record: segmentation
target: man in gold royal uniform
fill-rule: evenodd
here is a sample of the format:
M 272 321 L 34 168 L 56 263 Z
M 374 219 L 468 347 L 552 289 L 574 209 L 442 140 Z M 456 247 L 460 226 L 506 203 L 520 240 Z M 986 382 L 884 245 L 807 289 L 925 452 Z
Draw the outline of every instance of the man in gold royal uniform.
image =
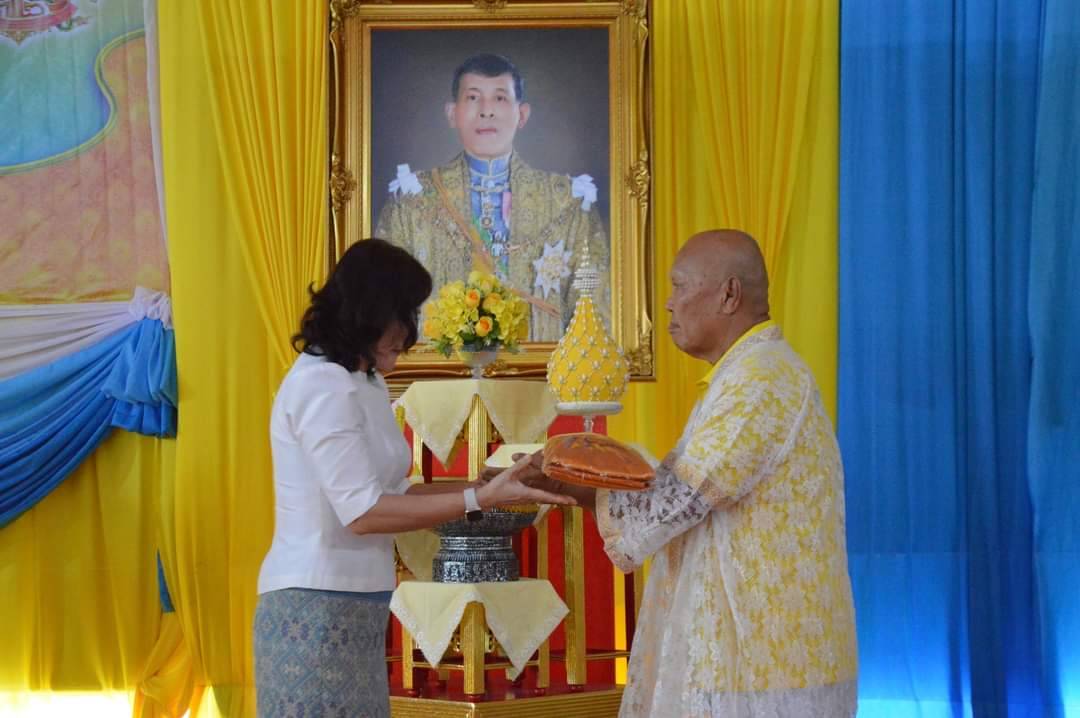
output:
M 389 184 L 390 197 L 379 216 L 375 233 L 411 251 L 431 271 L 435 288 L 466 278 L 473 268 L 497 275 L 531 304 L 530 341 L 558 341 L 570 319 L 578 293 L 571 285 L 575 269 L 587 257 L 600 272 L 601 285 L 594 295 L 605 320 L 609 314 L 609 247 L 601 219 L 593 206 L 598 193 L 590 175 L 570 176 L 530 168 L 513 148 L 515 133 L 526 125 L 532 108 L 524 99 L 524 83 L 518 70 L 505 56 L 481 54 L 470 57 L 453 73 L 452 100 L 444 107 L 449 126 L 457 131 L 464 151 L 442 167 L 413 173 L 407 165 L 398 165 L 396 179 Z

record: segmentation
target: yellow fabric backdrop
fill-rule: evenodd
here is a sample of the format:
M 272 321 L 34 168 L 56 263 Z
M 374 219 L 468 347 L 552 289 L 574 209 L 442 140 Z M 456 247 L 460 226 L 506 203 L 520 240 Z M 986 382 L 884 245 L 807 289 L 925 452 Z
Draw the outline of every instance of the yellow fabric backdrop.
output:
M 772 312 L 789 340 L 813 369 L 830 413 L 835 417 L 837 356 L 838 131 L 839 1 L 681 0 L 654 3 L 652 21 L 654 116 L 654 272 L 657 382 L 631 384 L 622 413 L 608 421 L 611 434 L 642 444 L 659 457 L 673 447 L 697 395 L 695 383 L 708 366 L 677 351 L 665 331 L 668 275 L 678 248 L 695 232 L 721 226 L 748 230 L 762 245 L 770 273 Z M 617 646 L 623 648 L 625 597 L 621 574 L 615 576 Z M 625 661 L 618 662 L 617 679 L 625 680 Z
M 692 234 L 709 228 L 732 227 L 747 230 L 761 242 L 770 274 L 772 311 L 788 339 L 815 371 L 827 407 L 835 416 L 837 320 L 838 86 L 839 1 L 680 0 L 653 4 L 654 156 L 654 272 L 656 291 L 657 382 L 632 384 L 623 412 L 608 422 L 613 435 L 641 443 L 661 458 L 674 444 L 696 398 L 695 383 L 708 366 L 677 351 L 665 331 L 668 276 L 676 251 Z
M 161 478 L 172 473 L 174 442 L 117 431 L 45 499 L 0 531 L 0 616 L 4 616 L 0 655 L 0 692 L 126 690 L 132 686 L 157 634 L 160 612 L 156 576 L 155 551 Z M 0 696 L 0 715 L 17 708 L 17 696 Z
M 307 302 L 305 287 L 323 275 L 326 244 L 326 100 L 327 34 L 325 5 L 320 2 L 249 4 L 200 1 L 159 5 L 163 153 L 180 393 L 176 478 L 170 490 L 171 508 L 163 518 L 163 560 L 185 645 L 170 654 L 182 663 L 182 651 L 190 651 L 195 685 L 192 701 L 195 714 L 253 715 L 254 704 L 251 636 L 258 570 L 272 532 L 272 482 L 267 430 L 272 393 L 292 360 L 289 339 Z M 159 685 L 146 684 L 146 693 L 171 701 Z M 183 681 L 165 681 L 165 688 L 184 691 Z
M 36 689 L 128 687 L 140 679 L 144 692 L 137 710 L 145 715 L 167 714 L 190 704 L 201 714 L 252 715 L 251 627 L 257 570 L 270 537 L 272 512 L 267 423 L 271 395 L 289 361 L 288 338 L 307 299 L 301 288 L 321 275 L 325 260 L 326 56 L 325 6 L 320 2 L 274 3 L 258 8 L 199 0 L 160 5 L 163 146 L 181 402 L 173 481 L 173 443 L 123 435 L 113 438 L 54 495 L 0 534 L 0 611 L 20 619 L 0 681 Z M 835 406 L 838 1 L 689 0 L 655 3 L 653 22 L 655 101 L 655 256 L 658 382 L 632 386 L 624 413 L 611 419 L 611 432 L 662 453 L 672 446 L 694 399 L 694 383 L 706 367 L 677 353 L 663 330 L 667 272 L 677 249 L 693 232 L 716 226 L 744 227 L 762 240 L 773 279 L 773 310 L 789 339 L 813 366 L 829 408 Z M 157 531 L 177 616 L 160 622 L 152 556 Z M 163 512 L 160 527 L 154 517 L 159 500 Z M 152 489 L 164 474 L 161 496 Z

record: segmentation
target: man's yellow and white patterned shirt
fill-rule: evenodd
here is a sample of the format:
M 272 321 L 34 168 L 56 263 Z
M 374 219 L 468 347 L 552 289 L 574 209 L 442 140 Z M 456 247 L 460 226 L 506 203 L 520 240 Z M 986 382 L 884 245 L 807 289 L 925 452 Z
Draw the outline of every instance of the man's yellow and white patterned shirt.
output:
M 853 604 L 846 560 L 843 473 L 836 437 L 812 376 L 772 322 L 764 322 L 745 334 L 715 365 L 677 447 L 664 460 L 651 487 L 643 493 L 598 491 L 597 517 L 608 555 L 624 572 L 654 558 L 641 608 L 620 716 L 854 716 L 857 657 Z

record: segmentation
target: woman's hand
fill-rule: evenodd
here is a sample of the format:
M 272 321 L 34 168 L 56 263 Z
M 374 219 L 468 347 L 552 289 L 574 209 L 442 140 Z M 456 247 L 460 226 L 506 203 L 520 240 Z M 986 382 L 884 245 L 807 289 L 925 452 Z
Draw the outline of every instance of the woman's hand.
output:
M 483 509 L 494 506 L 533 503 L 575 505 L 576 501 L 571 497 L 557 492 L 560 487 L 559 483 L 545 476 L 540 469 L 542 458 L 539 453 L 532 455 L 515 456 L 516 464 L 493 475 L 488 469 L 480 476 L 483 483 L 477 490 L 477 499 Z

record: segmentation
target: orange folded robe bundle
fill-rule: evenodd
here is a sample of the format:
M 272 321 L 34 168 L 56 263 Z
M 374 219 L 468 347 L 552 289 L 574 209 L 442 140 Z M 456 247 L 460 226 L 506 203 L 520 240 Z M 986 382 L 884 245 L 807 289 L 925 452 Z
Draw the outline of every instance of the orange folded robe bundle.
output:
M 635 491 L 645 489 L 654 477 L 654 471 L 637 451 L 606 435 L 590 433 L 576 433 L 551 437 L 545 445 L 543 468 L 544 473 L 554 479 L 573 484 L 597 488 Z

